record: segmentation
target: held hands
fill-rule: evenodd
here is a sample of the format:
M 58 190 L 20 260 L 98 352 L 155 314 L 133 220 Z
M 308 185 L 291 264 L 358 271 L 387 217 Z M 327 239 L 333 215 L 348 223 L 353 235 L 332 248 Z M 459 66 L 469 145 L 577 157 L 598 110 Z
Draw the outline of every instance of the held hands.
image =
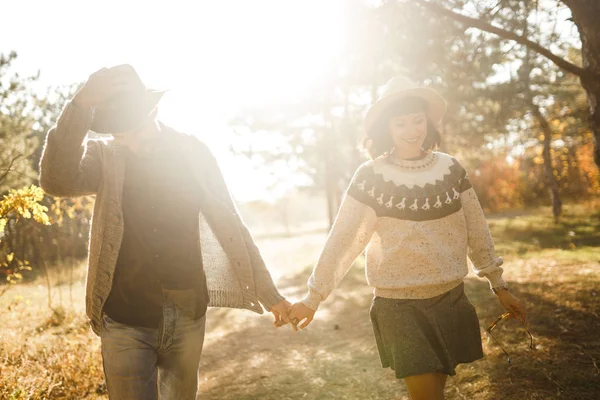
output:
M 298 324 L 304 320 L 304 321 L 299 328 L 302 329 L 306 328 L 312 321 L 316 311 L 311 309 L 301 302 L 298 302 L 292 305 L 291 303 L 285 300 L 272 307 L 270 311 L 275 315 L 274 327 L 280 327 L 290 323 L 295 331 L 298 331 Z
M 275 327 L 279 327 L 285 325 L 290 322 L 289 317 L 289 311 L 291 310 L 292 304 L 286 300 L 282 300 L 281 302 L 275 305 L 269 310 L 274 316 L 274 323 L 273 323 Z
M 301 302 L 298 302 L 293 305 L 291 310 L 289 314 L 290 321 L 294 330 L 297 331 L 299 323 L 304 320 L 301 326 L 300 324 L 300 329 L 304 329 L 313 321 L 314 315 L 316 311 L 310 308 Z

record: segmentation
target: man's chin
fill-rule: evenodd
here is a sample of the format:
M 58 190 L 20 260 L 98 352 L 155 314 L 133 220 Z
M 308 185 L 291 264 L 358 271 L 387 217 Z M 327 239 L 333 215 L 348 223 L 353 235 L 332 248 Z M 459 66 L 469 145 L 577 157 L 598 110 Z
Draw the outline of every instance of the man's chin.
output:
M 127 137 L 128 138 L 134 136 L 135 136 L 140 132 L 136 130 L 136 131 L 121 132 L 117 133 L 112 133 L 112 135 L 115 139 L 120 138 L 122 139 Z

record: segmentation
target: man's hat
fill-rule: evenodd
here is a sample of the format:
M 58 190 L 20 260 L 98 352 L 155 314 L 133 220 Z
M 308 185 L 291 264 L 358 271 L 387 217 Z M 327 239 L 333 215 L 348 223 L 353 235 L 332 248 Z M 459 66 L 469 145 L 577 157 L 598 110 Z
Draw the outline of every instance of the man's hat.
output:
M 131 65 L 125 64 L 109 68 L 109 72 L 122 74 L 124 79 L 127 83 L 128 89 L 117 94 L 102 104 L 95 108 L 91 126 L 91 130 L 98 133 L 118 133 L 127 132 L 136 129 L 143 123 L 144 119 L 152 113 L 166 91 L 147 88 L 142 81 L 139 75 Z

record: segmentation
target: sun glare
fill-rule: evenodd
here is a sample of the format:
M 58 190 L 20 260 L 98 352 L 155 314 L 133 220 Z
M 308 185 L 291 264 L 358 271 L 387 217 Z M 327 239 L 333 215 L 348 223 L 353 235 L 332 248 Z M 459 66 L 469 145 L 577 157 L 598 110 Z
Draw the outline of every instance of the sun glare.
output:
M 264 188 L 271 178 L 248 168 L 248 163 L 229 154 L 230 142 L 236 138 L 228 124 L 228 117 L 240 107 L 277 104 L 294 100 L 309 88 L 330 76 L 335 58 L 344 45 L 345 11 L 344 1 L 227 0 L 206 2 L 190 2 L 179 0 L 155 1 L 143 3 L 106 0 L 101 7 L 91 8 L 90 3 L 66 0 L 62 3 L 64 12 L 58 12 L 53 4 L 36 0 L 25 0 L 11 4 L 8 14 L 21 15 L 36 9 L 29 23 L 45 32 L 43 43 L 38 35 L 23 31 L 17 20 L 5 20 L 0 28 L 0 36 L 11 36 L 11 47 L 2 51 L 19 50 L 16 66 L 23 75 L 41 71 L 41 87 L 73 84 L 85 80 L 89 74 L 102 67 L 126 63 L 133 64 L 145 82 L 152 87 L 169 90 L 159 105 L 159 117 L 171 127 L 197 136 L 208 144 L 216 154 L 233 193 L 240 200 L 269 197 Z M 23 32 L 23 35 L 9 35 L 10 32 Z
M 165 112 L 178 120 L 186 119 L 176 111 L 180 104 L 193 104 L 198 111 L 189 117 L 197 117 L 204 110 L 211 112 L 220 112 L 240 106 L 251 106 L 292 100 L 311 85 L 325 77 L 343 43 L 343 13 L 341 1 L 307 1 L 302 3 L 285 1 L 217 2 L 206 10 L 215 14 L 212 18 L 203 17 L 194 34 L 200 37 L 197 41 L 187 39 L 182 50 L 179 54 L 178 73 L 174 74 L 168 58 L 164 60 L 164 65 L 148 66 L 146 73 L 157 81 L 170 83 L 179 101 L 164 106 Z M 227 4 L 231 7 L 224 7 L 216 4 Z M 178 47 L 183 44 L 180 37 Z
M 342 3 L 338 1 L 317 2 L 258 1 L 254 2 L 237 2 L 231 9 L 219 8 L 212 11 L 221 14 L 203 20 L 207 25 L 197 26 L 203 38 L 198 46 L 188 48 L 182 53 L 190 59 L 177 63 L 181 73 L 173 74 L 169 64 L 172 60 L 166 59 L 163 68 L 146 69 L 150 80 L 169 83 L 173 91 L 165 97 L 161 106 L 161 118 L 174 126 L 197 135 L 217 151 L 226 177 L 231 183 L 234 194 L 241 200 L 257 198 L 270 199 L 274 193 L 263 190 L 265 185 L 272 180 L 273 171 L 258 171 L 248 168 L 248 162 L 228 155 L 229 144 L 236 138 L 227 125 L 227 115 L 241 107 L 262 106 L 293 101 L 312 85 L 317 84 L 329 75 L 336 56 L 344 44 Z M 289 174 L 287 181 L 296 180 L 285 166 L 274 173 L 279 176 Z

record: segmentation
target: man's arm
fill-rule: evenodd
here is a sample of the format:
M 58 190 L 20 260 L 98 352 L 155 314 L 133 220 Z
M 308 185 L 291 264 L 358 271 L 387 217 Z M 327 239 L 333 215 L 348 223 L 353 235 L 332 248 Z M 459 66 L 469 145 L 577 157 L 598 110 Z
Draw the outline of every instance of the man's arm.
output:
M 106 68 L 102 68 L 91 75 L 64 109 L 55 127 L 48 132 L 40 163 L 40 186 L 49 194 L 61 197 L 73 197 L 92 194 L 96 194 L 102 178 L 101 141 L 84 140 L 92 121 L 93 109 L 104 102 L 116 93 L 127 89 L 127 84 L 122 77 L 121 70 L 115 70 L 111 72 Z
M 212 188 L 219 199 L 223 201 L 235 214 L 238 219 L 239 226 L 249 254 L 255 282 L 257 297 L 260 302 L 267 310 L 272 311 L 274 306 L 278 305 L 285 300 L 276 287 L 260 253 L 260 252 L 247 228 L 240 217 L 216 160 L 206 145 L 202 144 L 203 149 L 204 163 L 207 169 L 206 172 Z
M 100 142 L 91 140 L 84 141 L 91 123 L 92 113 L 90 108 L 78 107 L 70 101 L 63 111 L 55 127 L 50 130 L 47 135 L 40 163 L 40 185 L 44 191 L 51 195 L 61 197 L 73 197 L 92 194 L 96 193 L 102 177 L 101 155 Z

